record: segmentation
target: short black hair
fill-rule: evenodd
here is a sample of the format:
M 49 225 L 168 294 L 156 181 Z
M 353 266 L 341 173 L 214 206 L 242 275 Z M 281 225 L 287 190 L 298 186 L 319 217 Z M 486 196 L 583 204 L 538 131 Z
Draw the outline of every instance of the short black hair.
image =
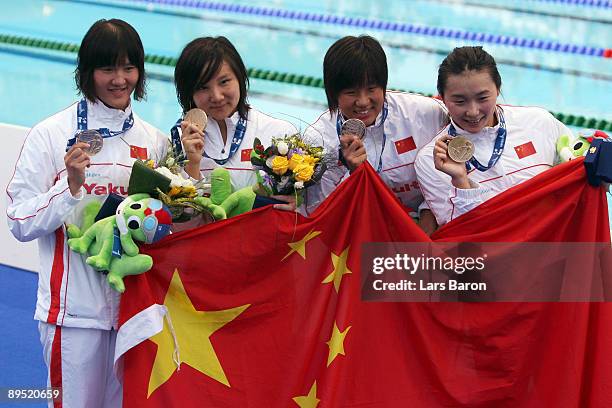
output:
M 334 110 L 338 108 L 338 97 L 341 91 L 352 88 L 368 86 L 373 84 L 382 88 L 386 92 L 388 77 L 387 59 L 384 50 L 378 41 L 371 36 L 363 35 L 358 37 L 352 36 L 347 36 L 338 40 L 328 49 L 323 62 L 324 83 L 329 109 Z
M 77 67 L 75 71 L 75 80 L 78 91 L 93 103 L 97 96 L 95 92 L 95 86 L 93 77 L 95 69 L 103 67 L 116 66 L 123 63 L 126 57 L 138 70 L 139 76 L 134 92 L 134 98 L 139 101 L 146 96 L 146 78 L 144 66 L 144 49 L 139 35 L 131 25 L 120 19 L 100 20 L 94 23 L 84 36 L 79 49 L 77 60 Z
M 439 67 L 438 71 L 437 88 L 439 95 L 443 97 L 449 75 L 458 75 L 466 71 L 479 71 L 483 70 L 489 73 L 499 92 L 501 89 L 502 81 L 494 58 L 484 50 L 482 46 L 466 46 L 455 48 L 443 61 Z
M 187 44 L 181 53 L 174 70 L 174 79 L 178 101 L 185 113 L 194 107 L 193 95 L 200 85 L 209 82 L 222 66 L 223 62 L 227 62 L 238 79 L 240 94 L 237 110 L 241 118 L 246 119 L 250 107 L 247 101 L 247 92 L 249 85 L 248 75 L 242 59 L 236 49 L 226 37 L 221 36 L 217 37 L 200 37 Z

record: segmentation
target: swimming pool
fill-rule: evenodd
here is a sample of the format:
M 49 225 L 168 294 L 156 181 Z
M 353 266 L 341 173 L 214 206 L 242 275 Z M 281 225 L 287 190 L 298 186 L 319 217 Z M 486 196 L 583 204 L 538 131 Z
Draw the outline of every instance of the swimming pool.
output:
M 483 44 L 498 60 L 503 82 L 501 102 L 518 105 L 538 105 L 556 113 L 597 119 L 598 123 L 612 123 L 612 4 L 607 1 L 564 1 L 524 0 L 511 3 L 499 0 L 380 1 L 376 2 L 362 0 L 342 1 L 313 0 L 308 2 L 293 0 L 257 1 L 139 0 L 111 1 L 67 0 L 30 0 L 4 4 L 0 24 L 0 34 L 77 44 L 91 24 L 99 18 L 122 18 L 135 26 L 142 37 L 146 53 L 175 58 L 186 43 L 197 36 L 225 35 L 235 44 L 249 68 L 321 78 L 323 56 L 330 44 L 343 35 L 371 34 L 381 41 L 388 55 L 390 70 L 389 87 L 434 94 L 437 67 L 445 55 L 456 45 Z M 0 96 L 4 102 L 0 114 L 0 122 L 30 126 L 74 101 L 76 97 L 73 76 L 75 54 L 0 42 Z M 277 75 L 268 75 L 276 80 L 252 79 L 250 102 L 260 110 L 292 121 L 302 128 L 315 119 L 325 106 L 325 96 L 322 88 L 280 82 Z M 135 108 L 140 115 L 161 129 L 168 129 L 180 115 L 172 80 L 173 66 L 147 64 L 149 74 L 148 100 Z

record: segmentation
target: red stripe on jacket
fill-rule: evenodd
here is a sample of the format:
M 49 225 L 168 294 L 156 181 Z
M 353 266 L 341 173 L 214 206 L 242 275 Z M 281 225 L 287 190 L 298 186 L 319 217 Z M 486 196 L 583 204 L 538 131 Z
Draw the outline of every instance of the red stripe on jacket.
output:
M 55 232 L 55 245 L 53 261 L 50 279 L 50 292 L 51 298 L 48 316 L 47 317 L 47 323 L 56 324 L 60 306 L 60 293 L 64 269 L 64 261 L 63 257 L 64 249 L 64 235 L 63 230 L 60 226 Z

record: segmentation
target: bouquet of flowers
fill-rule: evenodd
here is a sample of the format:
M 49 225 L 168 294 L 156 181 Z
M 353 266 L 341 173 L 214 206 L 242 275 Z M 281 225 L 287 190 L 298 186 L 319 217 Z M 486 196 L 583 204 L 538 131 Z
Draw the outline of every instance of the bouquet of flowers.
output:
M 169 142 L 168 152 L 156 167 L 153 160 L 141 161 L 137 160 L 133 165 L 128 190 L 129 195 L 138 192 L 146 192 L 159 199 L 168 207 L 172 215 L 173 222 L 185 222 L 198 215 L 202 214 L 208 218 L 210 214 L 208 210 L 195 200 L 198 197 L 202 197 L 210 194 L 210 184 L 204 179 L 200 180 L 195 183 L 191 180 L 183 177 L 181 172 L 187 161 L 183 155 L 177 155 L 173 145 Z
M 258 138 L 255 139 L 250 158 L 253 166 L 257 173 L 258 185 L 256 191 L 261 195 L 290 195 L 299 194 L 305 188 L 319 181 L 326 169 L 325 161 L 323 155 L 323 148 L 311 145 L 303 140 L 300 133 L 272 139 L 272 144 L 267 147 L 263 146 Z

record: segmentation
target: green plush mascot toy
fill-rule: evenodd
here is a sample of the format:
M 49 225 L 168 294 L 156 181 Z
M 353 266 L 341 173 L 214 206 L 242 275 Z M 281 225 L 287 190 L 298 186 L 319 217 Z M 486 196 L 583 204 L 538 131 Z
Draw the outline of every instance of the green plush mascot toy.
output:
M 594 138 L 608 139 L 608 135 L 604 132 L 597 130 L 588 131 L 578 132 L 578 136 L 568 135 L 563 135 L 558 138 L 556 148 L 561 162 L 566 162 L 580 157 L 585 156 Z
M 115 215 L 109 216 L 94 223 L 95 216 L 100 208 L 100 203 L 96 201 L 88 204 L 84 210 L 83 223 L 80 229 L 73 225 L 68 226 L 68 244 L 71 249 L 79 253 L 89 255 L 86 260 L 87 264 L 100 271 L 108 271 L 107 280 L 112 288 L 122 293 L 126 290 L 122 277 L 143 273 L 151 269 L 153 263 L 151 256 L 140 254 L 136 241 L 152 243 L 164 237 L 169 233 L 171 224 L 171 215 L 169 211 L 161 201 L 150 197 L 148 194 L 135 194 L 127 197 L 118 207 Z
M 108 271 L 107 280 L 110 286 L 121 293 L 125 291 L 123 280 L 125 276 L 143 273 L 151 269 L 154 260 L 148 255 L 140 254 L 136 241 L 150 244 L 169 234 L 172 221 L 172 214 L 162 202 L 144 193 L 129 195 L 117 208 L 116 214 L 94 222 L 101 205 L 98 201 L 93 201 L 84 208 L 83 223 L 80 228 L 75 225 L 69 225 L 67 229 L 69 239 L 68 244 L 71 249 L 81 254 L 87 254 L 86 263 L 98 271 Z M 256 196 L 252 187 L 246 187 L 235 192 L 232 192 L 229 170 L 217 167 L 211 174 L 211 197 L 197 197 L 193 200 L 199 205 L 209 210 L 216 220 L 223 219 L 251 211 Z
M 245 187 L 232 193 L 230 174 L 228 170 L 222 167 L 218 167 L 212 171 L 210 176 L 211 190 L 211 194 L 210 199 L 213 205 L 218 206 L 224 210 L 228 218 L 251 211 L 255 200 L 256 195 L 251 186 Z

